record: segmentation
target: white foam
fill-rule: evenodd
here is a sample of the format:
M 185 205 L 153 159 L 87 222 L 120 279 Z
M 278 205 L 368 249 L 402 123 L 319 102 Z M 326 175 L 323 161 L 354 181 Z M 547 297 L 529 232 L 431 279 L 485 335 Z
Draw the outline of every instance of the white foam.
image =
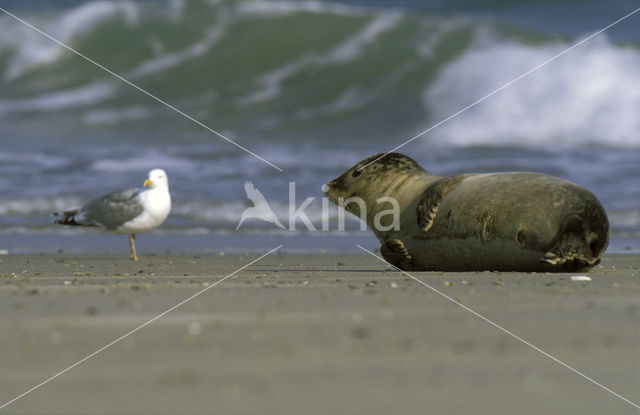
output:
M 426 31 L 426 35 L 416 44 L 416 50 L 421 58 L 429 60 L 433 60 L 438 59 L 437 48 L 446 35 L 454 31 L 459 30 L 470 23 L 469 18 L 459 17 L 453 17 L 453 18 L 441 20 L 430 19 L 423 23 L 423 30 Z
M 234 226 L 240 219 L 242 213 L 247 206 L 242 202 L 222 202 L 207 200 L 197 200 L 185 203 L 176 203 L 172 210 L 172 215 L 177 215 L 204 222 L 227 223 Z
M 276 98 L 281 95 L 282 87 L 282 83 L 286 80 L 302 70 L 316 59 L 310 55 L 305 55 L 295 60 L 288 63 L 283 66 L 265 74 L 259 76 L 256 82 L 259 86 L 259 88 L 245 96 L 241 97 L 236 100 L 236 104 L 240 107 L 244 107 L 265 102 Z
M 104 172 L 115 172 L 119 173 L 126 172 L 137 172 L 154 168 L 160 166 L 171 174 L 170 171 L 179 171 L 183 173 L 195 173 L 197 169 L 191 160 L 183 157 L 167 155 L 154 150 L 150 150 L 135 154 L 128 158 L 105 158 L 94 161 L 91 166 L 92 170 Z
M 100 109 L 87 111 L 84 115 L 84 123 L 91 124 L 97 125 L 104 124 L 114 125 L 124 121 L 139 120 L 148 118 L 153 114 L 148 108 L 141 106 L 130 106 L 132 107 L 104 109 Z
M 599 37 L 561 57 L 434 130 L 431 134 L 434 142 L 462 146 L 485 145 L 548 146 L 552 147 L 591 144 L 621 147 L 640 147 L 640 55 L 636 48 L 613 44 L 604 37 Z M 424 102 L 430 118 L 428 127 L 442 120 L 557 54 L 568 48 L 571 44 L 558 42 L 544 45 L 527 45 L 511 41 L 494 41 L 490 44 L 479 44 L 465 52 L 457 59 L 445 67 L 431 86 L 424 92 Z
M 190 46 L 176 52 L 164 54 L 141 64 L 130 73 L 133 79 L 152 74 L 167 70 L 180 65 L 187 61 L 204 55 L 226 34 L 227 20 L 226 14 L 222 13 L 214 26 L 208 30 L 200 40 Z
M 8 100 L 0 100 L 0 114 L 39 111 L 53 111 L 87 106 L 96 104 L 104 101 L 116 95 L 117 87 L 113 82 L 103 81 L 98 81 L 82 86 L 66 90 L 47 93 L 31 98 Z
M 294 112 L 294 118 L 299 119 L 305 119 L 342 112 L 355 109 L 365 104 L 368 102 L 367 95 L 363 94 L 358 87 L 354 87 L 348 89 L 345 91 L 333 101 L 318 107 L 306 108 L 302 108 Z
M 55 212 L 72 209 L 81 205 L 83 200 L 75 197 L 36 197 L 32 198 L 15 198 L 8 200 L 4 200 L 0 201 L 0 215 L 24 216 L 37 215 L 48 215 Z
M 408 73 L 416 68 L 418 62 L 413 61 L 406 62 L 395 67 L 382 78 L 377 81 L 376 88 L 370 88 L 364 89 L 357 87 L 350 87 L 344 91 L 332 101 L 318 105 L 301 108 L 293 112 L 293 119 L 306 119 L 331 115 L 355 110 L 364 107 L 371 102 L 388 92 L 400 80 Z
M 107 1 L 92 1 L 80 5 L 62 14 L 53 20 L 50 16 L 27 16 L 25 19 L 46 33 L 67 45 L 75 38 L 91 31 L 99 24 L 115 16 L 122 15 L 127 23 L 133 24 L 137 21 L 139 12 L 138 6 L 134 2 L 124 1 L 115 2 Z M 2 46 L 16 48 L 16 52 L 9 62 L 4 76 L 5 80 L 10 81 L 41 65 L 53 62 L 69 51 L 32 29 L 20 23 L 14 21 L 8 25 L 8 16 L 3 23 L 3 36 L 6 40 Z M 14 40 L 10 45 L 8 39 Z M 20 42 L 14 42 L 17 38 Z
M 399 12 L 381 12 L 360 31 L 332 49 L 326 55 L 319 57 L 319 64 L 323 65 L 328 64 L 342 64 L 353 60 L 360 56 L 365 48 L 375 43 L 380 36 L 398 26 L 404 18 L 404 14 Z
M 375 43 L 378 38 L 386 32 L 391 30 L 399 25 L 405 15 L 398 12 L 381 12 L 374 15 L 374 17 L 362 30 L 341 42 L 322 55 L 306 54 L 274 70 L 259 76 L 255 83 L 260 87 L 250 93 L 236 100 L 236 104 L 241 108 L 275 99 L 281 95 L 283 89 L 282 84 L 288 79 L 310 66 L 320 67 L 345 64 L 359 57 L 367 47 Z
M 239 2 L 236 9 L 238 13 L 245 14 L 257 14 L 261 16 L 284 16 L 300 12 L 311 13 L 320 13 L 324 14 L 328 13 L 337 15 L 348 16 L 359 16 L 367 13 L 367 9 L 363 7 L 353 6 L 345 4 L 310 0 L 305 1 L 247 1 Z
M 7 167 L 13 165 L 18 167 L 22 171 L 22 166 L 29 165 L 33 171 L 37 168 L 48 169 L 60 168 L 68 165 L 73 162 L 73 158 L 68 156 L 50 153 L 30 152 L 31 153 L 22 152 L 4 151 L 0 148 L 0 163 L 5 171 Z

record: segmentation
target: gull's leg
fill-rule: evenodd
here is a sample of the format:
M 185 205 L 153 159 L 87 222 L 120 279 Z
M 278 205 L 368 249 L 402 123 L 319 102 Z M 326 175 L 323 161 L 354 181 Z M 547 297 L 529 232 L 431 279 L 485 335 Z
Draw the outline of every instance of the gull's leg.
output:
M 138 259 L 135 248 L 135 234 L 131 234 L 129 235 L 129 239 L 131 250 L 130 259 L 137 261 Z

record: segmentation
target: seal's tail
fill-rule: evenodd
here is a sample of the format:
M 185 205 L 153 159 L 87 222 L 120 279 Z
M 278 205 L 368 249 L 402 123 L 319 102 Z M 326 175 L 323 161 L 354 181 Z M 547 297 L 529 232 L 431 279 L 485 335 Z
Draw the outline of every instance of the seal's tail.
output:
M 589 229 L 582 218 L 577 217 L 573 217 L 568 219 L 562 231 L 556 239 L 552 247 L 540 260 L 564 271 L 577 271 L 591 268 L 600 263 L 600 258 L 605 249 L 608 244 L 608 226 L 602 229 L 596 231 Z

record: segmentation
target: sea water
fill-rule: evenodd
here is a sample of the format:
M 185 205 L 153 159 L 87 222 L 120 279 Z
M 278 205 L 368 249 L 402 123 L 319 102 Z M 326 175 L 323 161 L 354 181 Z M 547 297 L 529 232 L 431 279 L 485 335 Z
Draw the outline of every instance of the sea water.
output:
M 373 235 L 352 219 L 339 231 L 336 210 L 330 208 L 328 229 L 322 230 L 323 206 L 321 186 L 363 158 L 396 147 L 527 72 L 636 8 L 633 1 L 604 2 L 463 1 L 403 2 L 367 1 L 349 2 L 293 1 L 214 2 L 160 1 L 137 2 L 34 1 L 3 1 L 2 7 L 212 129 L 284 170 L 277 170 L 9 16 L 0 12 L 0 248 L 11 251 L 127 252 L 126 238 L 89 230 L 52 225 L 51 212 L 73 208 L 108 191 L 142 185 L 148 169 L 163 168 L 168 172 L 174 210 L 163 226 L 138 240 L 141 252 L 207 252 L 261 250 L 281 243 L 291 251 L 341 251 L 355 249 L 355 243 L 377 245 Z M 640 12 L 400 148 L 434 174 L 449 175 L 463 172 L 532 171 L 555 175 L 587 187 L 602 201 L 611 221 L 612 237 L 609 252 L 638 252 L 640 243 Z M 250 205 L 243 186 L 247 180 L 262 192 L 286 229 L 253 218 L 235 230 L 243 210 Z M 290 218 L 291 182 L 295 187 L 295 209 L 312 197 L 304 211 L 316 230 Z

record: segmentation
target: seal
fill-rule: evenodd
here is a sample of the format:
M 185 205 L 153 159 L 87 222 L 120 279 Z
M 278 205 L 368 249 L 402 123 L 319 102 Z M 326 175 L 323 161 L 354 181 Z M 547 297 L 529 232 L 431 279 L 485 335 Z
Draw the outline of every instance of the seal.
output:
M 325 186 L 325 194 L 333 203 L 358 216 L 367 223 L 381 243 L 380 251 L 385 260 L 403 270 L 471 271 L 475 270 L 563 272 L 585 270 L 598 264 L 609 242 L 609 222 L 605 211 L 598 199 L 588 190 L 574 183 L 545 174 L 526 172 L 493 173 L 479 174 L 473 173 L 442 177 L 426 171 L 412 159 L 399 153 L 381 154 L 364 159 Z M 399 210 L 398 226 L 390 227 L 389 220 L 382 222 L 379 215 L 389 208 L 389 203 L 377 203 L 388 198 L 396 199 Z

